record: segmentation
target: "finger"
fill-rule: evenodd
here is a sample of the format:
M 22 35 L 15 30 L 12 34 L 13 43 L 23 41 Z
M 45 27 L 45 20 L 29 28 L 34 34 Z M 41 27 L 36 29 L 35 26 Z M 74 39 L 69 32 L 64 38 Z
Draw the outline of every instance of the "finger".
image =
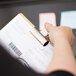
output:
M 73 50 L 74 48 L 74 44 L 75 38 L 73 34 L 72 46 Z
M 73 39 L 71 45 L 73 51 L 74 48 L 74 41 Z
M 53 26 L 52 24 L 46 23 L 45 24 L 45 28 L 47 31 L 48 33 L 50 31 Z

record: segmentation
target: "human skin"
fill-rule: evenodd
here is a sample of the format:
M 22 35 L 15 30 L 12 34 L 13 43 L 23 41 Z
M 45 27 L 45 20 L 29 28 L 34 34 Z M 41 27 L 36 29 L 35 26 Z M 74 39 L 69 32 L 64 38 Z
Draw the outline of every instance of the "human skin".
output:
M 46 74 L 50 73 L 54 71 L 61 70 L 69 72 L 75 75 L 76 75 L 76 62 L 75 58 L 73 54 L 73 47 L 75 38 L 73 34 L 72 29 L 68 27 L 58 26 L 60 27 L 52 26 L 51 24 L 47 23 L 45 23 L 45 27 L 48 33 L 49 33 L 49 37 L 50 41 L 54 44 L 54 54 L 52 60 L 47 69 L 45 72 L 45 74 Z

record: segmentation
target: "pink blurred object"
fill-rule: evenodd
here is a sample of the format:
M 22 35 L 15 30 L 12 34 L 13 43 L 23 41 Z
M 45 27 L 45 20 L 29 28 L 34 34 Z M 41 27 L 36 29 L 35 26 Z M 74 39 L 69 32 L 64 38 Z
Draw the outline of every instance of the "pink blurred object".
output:
M 44 24 L 47 22 L 54 25 L 55 27 L 56 25 L 56 17 L 55 13 L 40 13 L 39 16 L 39 29 L 41 33 L 45 36 L 48 34 L 45 28 Z

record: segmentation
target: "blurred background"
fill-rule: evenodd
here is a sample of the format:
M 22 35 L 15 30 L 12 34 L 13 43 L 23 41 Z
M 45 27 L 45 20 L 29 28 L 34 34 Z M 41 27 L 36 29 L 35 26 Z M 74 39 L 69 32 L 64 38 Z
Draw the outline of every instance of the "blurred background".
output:
M 63 25 L 65 25 L 71 27 L 73 30 L 73 32 L 76 38 L 76 0 L 0 0 L 0 29 L 6 25 L 11 19 L 17 15 L 17 14 L 22 13 L 35 25 L 38 30 L 42 29 L 41 28 L 41 23 L 42 25 L 41 21 L 42 19 L 40 18 L 44 16 L 45 20 L 47 15 L 49 15 L 47 19 L 48 19 L 48 21 L 49 23 L 49 20 L 53 20 L 52 23 L 53 25 L 53 21 L 56 26 Z M 3 71 L 5 73 L 9 73 L 10 70 L 10 72 L 9 76 L 12 72 L 12 71 L 16 72 L 18 71 L 19 73 L 18 69 L 20 68 L 14 66 L 18 66 L 16 65 L 18 64 L 14 65 L 16 63 L 10 60 L 12 59 L 10 58 L 9 57 L 4 50 L 0 47 L 0 71 Z M 75 39 L 74 52 L 75 57 L 76 55 L 76 41 Z M 7 69 L 8 68 L 8 70 L 9 71 L 5 72 Z M 5 65 L 4 67 L 1 65 Z M 11 66 L 9 67 L 7 66 Z M 15 71 L 16 69 L 17 71 Z M 12 74 L 11 76 L 13 76 Z M 45 15 L 46 13 L 46 16 Z M 51 21 L 50 22 L 51 24 Z

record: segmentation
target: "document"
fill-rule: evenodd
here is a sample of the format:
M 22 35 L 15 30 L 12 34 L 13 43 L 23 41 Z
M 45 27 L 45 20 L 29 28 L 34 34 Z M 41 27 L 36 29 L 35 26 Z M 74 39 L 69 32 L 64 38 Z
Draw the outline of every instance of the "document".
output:
M 63 26 L 67 26 L 73 28 L 71 29 L 76 29 L 76 10 L 74 11 L 65 11 L 61 12 L 61 18 L 60 25 Z
M 35 71 L 40 73 L 44 73 L 48 66 L 51 62 L 53 54 L 53 46 L 49 43 L 45 46 L 44 46 L 38 42 L 38 40 L 29 32 L 34 30 L 29 26 L 35 27 L 34 26 L 27 18 L 22 15 L 24 14 L 19 13 L 21 14 L 19 14 L 15 17 L 4 27 L 0 30 L 0 43 L 7 51 L 12 57 L 20 61 L 23 65 L 27 65 L 28 67 L 33 69 Z

